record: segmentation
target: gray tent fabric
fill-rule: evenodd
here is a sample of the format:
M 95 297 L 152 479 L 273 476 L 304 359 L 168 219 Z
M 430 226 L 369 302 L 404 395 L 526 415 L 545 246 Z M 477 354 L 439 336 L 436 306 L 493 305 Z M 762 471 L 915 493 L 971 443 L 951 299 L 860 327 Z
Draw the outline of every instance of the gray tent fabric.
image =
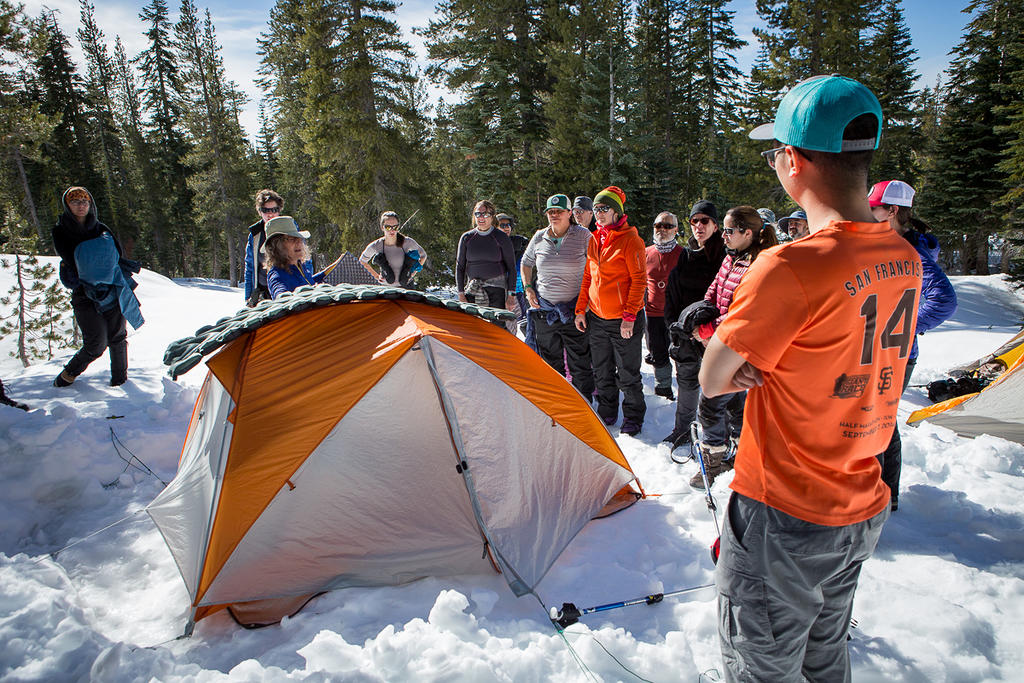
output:
M 324 282 L 333 285 L 343 284 L 360 285 L 377 285 L 378 283 L 366 270 L 359 261 L 357 257 L 349 252 L 344 252 L 341 256 L 338 263 L 332 271 L 326 275 Z
M 512 314 L 394 287 L 318 286 L 304 288 L 221 320 L 170 346 L 164 358 L 175 377 L 216 351 L 194 409 L 175 478 L 147 507 L 176 561 L 192 602 L 187 634 L 196 621 L 225 608 L 250 625 L 273 623 L 319 592 L 344 588 L 398 585 L 427 576 L 449 576 L 499 571 L 515 595 L 531 594 L 569 542 L 614 499 L 640 497 L 642 490 L 618 445 L 585 397 L 519 340 L 491 323 Z

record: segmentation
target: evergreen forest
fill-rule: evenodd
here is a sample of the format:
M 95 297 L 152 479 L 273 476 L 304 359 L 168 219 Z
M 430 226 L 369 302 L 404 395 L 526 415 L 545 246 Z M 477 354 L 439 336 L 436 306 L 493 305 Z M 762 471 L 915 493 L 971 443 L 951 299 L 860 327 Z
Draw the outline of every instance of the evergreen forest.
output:
M 356 253 L 379 234 L 377 216 L 394 209 L 432 258 L 420 284 L 450 283 L 458 235 L 469 228 L 472 205 L 484 197 L 517 218 L 519 233 L 528 235 L 543 223 L 541 212 L 549 194 L 590 195 L 613 183 L 626 191 L 629 219 L 649 238 L 651 221 L 662 209 L 685 215 L 695 199 L 710 198 L 722 209 L 741 203 L 772 208 L 780 217 L 795 209 L 759 154 L 767 143 L 748 140 L 747 130 L 772 118 L 781 95 L 794 83 L 811 75 L 837 73 L 861 80 L 880 97 L 886 121 L 871 180 L 904 179 L 918 190 L 915 210 L 940 238 L 944 263 L 951 273 L 989 273 L 991 254 L 999 269 L 1024 275 L 1024 4 L 1019 0 L 972 0 L 964 6 L 964 29 L 947 71 L 934 84 L 919 84 L 916 54 L 899 0 L 757 0 L 756 57 L 748 74 L 737 67 L 736 52 L 745 47 L 724 0 L 439 0 L 429 24 L 415 29 L 428 48 L 428 63 L 418 64 L 399 27 L 393 0 L 277 0 L 253 46 L 259 53 L 259 130 L 250 137 L 239 122 L 247 97 L 225 74 L 222 46 L 211 13 L 190 1 L 149 0 L 138 16 L 146 27 L 144 50 L 128 55 L 116 26 L 100 26 L 92 0 L 80 0 L 79 28 L 69 36 L 50 9 L 34 17 L 10 0 L 0 0 L 0 230 L 33 253 L 53 253 L 49 233 L 61 210 L 60 195 L 71 184 L 91 189 L 101 218 L 114 230 L 131 256 L 166 276 L 240 280 L 246 227 L 257 220 L 252 198 L 259 188 L 273 188 L 285 198 L 285 212 L 313 234 L 314 251 L 331 259 L 344 250 Z M 432 101 L 431 88 L 448 90 L 452 96 Z

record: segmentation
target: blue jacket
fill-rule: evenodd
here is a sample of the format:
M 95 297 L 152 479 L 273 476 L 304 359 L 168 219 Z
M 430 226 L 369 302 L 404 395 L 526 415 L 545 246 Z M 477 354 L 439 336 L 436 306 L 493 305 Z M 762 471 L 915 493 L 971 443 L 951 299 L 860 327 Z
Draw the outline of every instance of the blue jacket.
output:
M 922 278 L 922 289 L 920 297 L 915 339 L 909 359 L 916 359 L 919 351 L 916 336 L 932 329 L 951 317 L 957 309 L 957 296 L 951 283 L 932 255 L 932 250 L 936 248 L 926 235 L 912 229 L 903 235 L 920 255 L 923 267 Z
M 312 261 L 306 261 L 301 264 L 301 268 L 293 265 L 286 269 L 274 267 L 269 270 L 267 277 L 268 286 L 272 299 L 276 299 L 281 294 L 290 292 L 304 285 L 318 284 L 323 282 L 325 276 L 324 272 L 314 274 Z
M 244 294 L 247 301 L 258 284 L 267 285 L 267 274 L 261 262 L 260 255 L 260 250 L 266 240 L 263 220 L 249 226 L 249 233 L 246 246 L 244 265 Z
M 134 293 L 130 273 L 126 276 L 119 253 L 112 235 L 108 232 L 103 232 L 99 237 L 79 243 L 75 249 L 74 256 L 79 281 L 86 295 L 95 302 L 101 311 L 118 306 L 127 321 L 137 330 L 145 322 L 140 310 L 139 302 Z

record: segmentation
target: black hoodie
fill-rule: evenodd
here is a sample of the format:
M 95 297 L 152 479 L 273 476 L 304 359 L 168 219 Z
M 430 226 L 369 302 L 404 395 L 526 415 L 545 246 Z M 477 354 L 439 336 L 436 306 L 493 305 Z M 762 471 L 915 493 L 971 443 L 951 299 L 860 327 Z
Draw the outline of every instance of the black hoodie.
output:
M 711 283 L 717 274 L 725 255 L 725 245 L 720 230 L 716 229 L 701 247 L 695 239 L 691 237 L 676 266 L 669 275 L 666 288 L 666 300 L 664 316 L 667 324 L 677 321 L 680 313 L 690 304 L 703 299 Z
M 80 224 L 71 212 L 67 202 L 67 194 L 72 188 L 68 188 L 62 196 L 63 211 L 52 231 L 52 237 L 55 249 L 61 260 L 59 273 L 61 281 L 68 289 L 75 290 L 80 284 L 75 257 L 75 249 L 81 243 L 98 237 L 105 232 L 110 233 L 114 240 L 119 256 L 123 253 L 117 237 L 106 225 L 99 221 L 95 202 L 90 192 L 90 208 L 84 223 Z

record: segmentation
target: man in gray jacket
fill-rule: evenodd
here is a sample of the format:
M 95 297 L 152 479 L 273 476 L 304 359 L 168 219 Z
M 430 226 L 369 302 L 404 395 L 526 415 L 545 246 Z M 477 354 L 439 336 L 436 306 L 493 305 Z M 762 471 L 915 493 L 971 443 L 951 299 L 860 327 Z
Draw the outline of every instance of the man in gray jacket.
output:
M 561 374 L 565 374 L 567 360 L 572 383 L 585 398 L 591 400 L 595 387 L 587 332 L 578 330 L 574 324 L 574 312 L 583 277 L 588 245 L 592 237 L 587 229 L 571 222 L 569 198 L 565 195 L 557 193 L 548 199 L 545 212 L 549 225 L 533 234 L 521 261 L 521 275 L 530 309 L 529 313 L 534 326 L 538 351 L 544 360 Z M 531 285 L 535 267 L 537 272 L 536 286 Z

